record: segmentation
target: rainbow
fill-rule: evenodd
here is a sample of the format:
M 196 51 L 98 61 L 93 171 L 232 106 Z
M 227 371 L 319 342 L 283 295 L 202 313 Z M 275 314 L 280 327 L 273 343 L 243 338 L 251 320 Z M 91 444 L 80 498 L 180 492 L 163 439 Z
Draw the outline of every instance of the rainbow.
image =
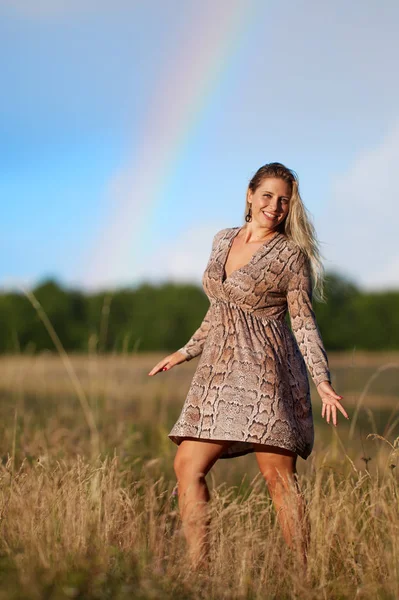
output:
M 208 0 L 203 2 L 193 3 L 190 27 L 183 32 L 183 41 L 180 37 L 171 55 L 166 58 L 161 79 L 157 82 L 152 94 L 153 99 L 144 118 L 138 137 L 136 132 L 133 146 L 135 151 L 124 168 L 116 174 L 110 184 L 107 221 L 102 227 L 82 266 L 84 273 L 79 279 L 88 287 L 108 284 L 116 285 L 127 278 L 128 268 L 131 276 L 131 258 L 135 243 L 139 242 L 142 223 L 151 218 L 156 209 L 163 190 L 178 162 L 180 153 L 212 98 L 212 93 L 231 64 L 242 41 L 260 10 L 256 6 L 261 0 Z M 155 172 L 158 179 L 152 178 Z

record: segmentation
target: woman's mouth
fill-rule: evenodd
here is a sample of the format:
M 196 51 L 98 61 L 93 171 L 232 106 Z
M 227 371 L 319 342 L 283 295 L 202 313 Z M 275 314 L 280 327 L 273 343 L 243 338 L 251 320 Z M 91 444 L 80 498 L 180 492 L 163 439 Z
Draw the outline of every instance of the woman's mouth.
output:
M 279 216 L 275 215 L 274 214 L 267 211 L 262 211 L 262 212 L 267 220 L 271 221 L 275 221 L 278 217 Z

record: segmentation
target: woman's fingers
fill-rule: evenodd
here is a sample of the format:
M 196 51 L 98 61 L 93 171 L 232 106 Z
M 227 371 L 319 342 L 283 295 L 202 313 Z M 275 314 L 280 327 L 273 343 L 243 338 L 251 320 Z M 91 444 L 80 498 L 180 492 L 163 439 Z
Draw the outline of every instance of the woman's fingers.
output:
M 158 362 L 148 374 L 149 375 L 154 375 L 159 372 L 169 370 L 176 365 L 182 363 L 180 362 L 185 362 L 186 358 L 183 354 L 177 351 Z
M 322 419 L 326 415 L 326 420 L 329 424 L 331 415 L 332 415 L 332 420 L 334 425 L 337 426 L 337 407 L 341 413 L 348 419 L 350 419 L 346 411 L 342 405 L 338 400 L 333 399 L 331 395 L 327 395 L 322 398 L 323 405 L 322 406 Z
M 337 417 L 336 406 L 332 406 L 331 408 L 332 416 L 333 425 L 336 426 L 337 426 Z
M 342 414 L 348 419 L 349 419 L 349 417 L 346 411 L 342 405 L 338 400 L 335 400 L 334 404 L 333 405 L 334 407 L 339 409 Z
M 343 406 L 338 402 L 337 405 L 341 413 L 348 419 L 349 419 L 349 417 Z
M 151 376 L 154 375 L 160 371 L 164 370 L 167 366 L 169 362 L 169 360 L 167 359 L 163 359 L 163 360 L 156 364 L 153 368 L 153 369 L 147 374 Z

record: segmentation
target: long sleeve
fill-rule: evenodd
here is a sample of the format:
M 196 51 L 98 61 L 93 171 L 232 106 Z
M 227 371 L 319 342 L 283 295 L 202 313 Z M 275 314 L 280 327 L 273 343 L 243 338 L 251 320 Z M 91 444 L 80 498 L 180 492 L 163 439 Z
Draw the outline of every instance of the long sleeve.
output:
M 178 351 L 185 355 L 187 362 L 201 353 L 211 325 L 211 317 L 212 303 L 211 303 L 199 328 L 194 333 L 187 343 L 181 348 Z M 226 233 L 227 229 L 222 229 L 215 234 L 213 238 L 211 252 L 208 264 L 212 260 L 214 252 L 215 252 L 222 237 Z
M 208 309 L 202 322 L 200 326 L 194 333 L 187 343 L 183 347 L 177 350 L 186 356 L 186 360 L 188 361 L 197 356 L 202 352 L 204 344 L 210 328 L 211 322 L 211 315 L 212 303 Z
M 310 264 L 309 260 L 303 251 L 299 250 L 290 265 L 290 275 L 287 288 L 287 301 L 292 330 L 311 376 L 316 386 L 324 380 L 331 382 L 328 360 L 312 306 L 312 286 Z

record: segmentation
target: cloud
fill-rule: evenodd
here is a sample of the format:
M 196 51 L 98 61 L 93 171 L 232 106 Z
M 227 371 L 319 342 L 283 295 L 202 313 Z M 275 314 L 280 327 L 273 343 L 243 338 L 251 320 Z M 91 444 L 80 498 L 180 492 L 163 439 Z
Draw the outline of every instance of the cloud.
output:
M 211 223 L 209 224 L 203 224 L 194 228 L 192 227 L 182 231 L 182 233 L 165 247 L 163 245 L 155 249 L 148 257 L 143 267 L 136 270 L 136 276 L 140 279 L 156 282 L 169 280 L 184 282 L 192 282 L 201 285 L 202 276 L 207 264 L 211 251 L 213 237 L 220 228 Z
M 16 292 L 21 293 L 26 289 L 33 289 L 37 284 L 37 278 L 35 277 L 4 276 L 0 281 L 0 293 Z
M 93 292 L 105 289 L 116 289 L 124 286 L 139 285 L 144 282 L 156 285 L 166 282 L 192 283 L 201 286 L 203 273 L 206 267 L 211 252 L 212 242 L 215 233 L 222 228 L 214 223 L 202 224 L 197 227 L 186 228 L 176 237 L 166 243 L 164 239 L 159 239 L 159 245 L 151 244 L 142 249 L 140 256 L 140 261 L 136 261 L 134 269 L 131 273 L 126 273 L 123 277 L 115 273 L 115 269 L 105 267 L 101 277 L 100 273 L 94 280 L 86 278 L 83 282 L 79 277 L 74 281 L 69 281 L 69 287 L 78 287 L 88 292 Z
M 322 241 L 322 251 L 326 259 L 325 265 L 327 269 L 334 269 L 344 273 L 366 289 L 399 288 L 399 248 L 397 242 L 397 233 L 399 229 L 398 195 L 396 178 L 399 164 L 399 121 L 397 121 L 377 146 L 360 154 L 345 173 L 336 174 L 327 208 L 320 219 L 319 236 Z

